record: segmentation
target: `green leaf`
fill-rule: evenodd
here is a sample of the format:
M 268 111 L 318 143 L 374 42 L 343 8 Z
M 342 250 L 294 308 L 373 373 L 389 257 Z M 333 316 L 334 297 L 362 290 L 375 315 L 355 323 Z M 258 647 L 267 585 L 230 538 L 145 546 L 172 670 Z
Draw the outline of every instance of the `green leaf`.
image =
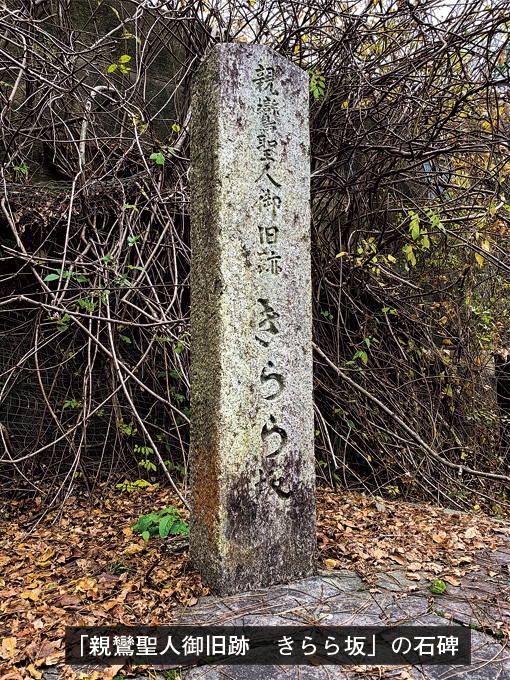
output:
M 314 71 L 309 71 L 310 79 L 309 87 L 310 91 L 316 100 L 317 100 L 324 95 L 325 85 L 325 79 L 322 71 Z
M 429 587 L 429 589 L 432 593 L 437 594 L 441 594 L 445 592 L 446 588 L 446 587 L 445 583 L 441 580 L 434 580 Z
M 402 249 L 405 254 L 406 252 L 407 260 L 411 263 L 412 267 L 416 265 L 416 259 L 413 250 L 413 246 L 409 244 L 406 244 Z
M 122 64 L 129 62 L 131 60 L 131 56 L 127 55 L 123 55 L 119 58 L 118 62 Z
M 49 275 L 45 277 L 44 281 L 50 281 L 57 280 L 61 277 L 60 276 L 59 274 L 49 274 Z
M 428 210 L 427 214 L 430 220 L 433 228 L 437 228 L 444 233 L 446 233 L 446 231 L 440 220 L 440 219 L 439 215 L 435 215 L 432 210 Z
M 159 526 L 159 534 L 162 538 L 166 538 L 170 532 L 172 526 L 175 520 L 173 514 L 165 517 L 160 521 Z
M 420 234 L 420 221 L 419 216 L 410 209 L 409 214 L 411 216 L 410 225 L 410 229 L 413 240 L 417 240 Z
M 184 536 L 185 536 L 189 534 L 189 528 L 187 524 L 181 520 L 176 520 L 173 524 L 170 531 L 171 534 L 180 534 Z
M 150 160 L 155 160 L 157 164 L 162 165 L 164 164 L 165 160 L 165 159 L 164 155 L 160 152 L 156 153 L 154 153 L 150 155 Z
M 150 525 L 152 521 L 152 520 L 149 515 L 145 515 L 147 516 L 142 516 L 137 522 L 133 528 L 135 531 L 142 532 L 142 533 L 147 530 Z
M 144 531 L 142 534 L 142 538 L 146 541 L 148 541 L 150 537 L 150 533 L 148 531 Z
M 129 344 L 131 344 L 131 339 L 127 336 L 120 334 L 119 335 L 120 339 Z
M 138 479 L 140 480 L 136 480 L 133 484 L 134 486 L 143 487 L 148 487 L 152 486 L 152 484 L 146 480 Z
M 117 69 L 118 65 L 116 64 L 111 64 L 108 68 L 107 72 L 110 73 L 114 72 Z

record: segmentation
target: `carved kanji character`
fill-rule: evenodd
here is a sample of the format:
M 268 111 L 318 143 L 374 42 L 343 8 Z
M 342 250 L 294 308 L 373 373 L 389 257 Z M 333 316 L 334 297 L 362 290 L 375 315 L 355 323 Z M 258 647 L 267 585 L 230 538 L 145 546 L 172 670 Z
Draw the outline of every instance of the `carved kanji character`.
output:
M 278 236 L 279 228 L 275 225 L 268 227 L 259 227 L 259 236 L 261 245 L 266 245 L 264 244 L 273 245 L 278 242 Z
M 265 67 L 260 64 L 256 70 L 256 76 L 253 80 L 256 86 L 256 89 L 259 91 L 267 90 L 273 94 L 277 95 L 278 93 L 274 88 L 275 71 L 273 67 Z

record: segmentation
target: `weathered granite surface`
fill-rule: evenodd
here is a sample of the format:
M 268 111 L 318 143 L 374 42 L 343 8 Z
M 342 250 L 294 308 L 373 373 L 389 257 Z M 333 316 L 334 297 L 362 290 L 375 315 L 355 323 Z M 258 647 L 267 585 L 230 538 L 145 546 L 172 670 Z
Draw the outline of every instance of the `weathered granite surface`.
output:
M 450 623 L 472 626 L 472 660 L 469 666 L 428 665 L 418 666 L 369 666 L 364 658 L 353 659 L 353 666 L 288 666 L 284 665 L 262 666 L 239 666 L 212 664 L 182 671 L 182 680 L 225 680 L 253 680 L 262 677 L 272 680 L 282 680 L 310 678 L 314 680 L 367 678 L 411 680 L 457 680 L 468 677 L 472 680 L 499 680 L 510 678 L 510 653 L 504 638 L 498 637 L 500 630 L 507 630 L 510 623 L 510 610 L 498 611 L 497 621 L 488 609 L 477 604 L 488 604 L 494 596 L 490 592 L 485 592 L 486 574 L 481 572 L 462 579 L 459 589 L 449 585 L 443 595 L 433 596 L 424 585 L 411 593 L 403 570 L 393 569 L 382 577 L 378 577 L 376 588 L 369 588 L 357 575 L 347 571 L 325 574 L 288 585 L 226 598 L 208 597 L 202 598 L 197 607 L 185 614 L 185 622 L 224 625 L 291 625 L 313 624 L 362 626 L 407 625 L 442 626 Z M 498 590 L 502 599 L 510 582 L 508 571 L 498 581 Z M 479 600 L 474 600 L 473 588 L 479 590 Z
M 201 66 L 193 82 L 191 146 L 192 175 L 191 356 L 191 441 L 192 503 L 190 554 L 207 586 L 218 594 L 232 594 L 313 574 L 316 560 L 315 495 L 313 436 L 309 179 L 308 74 L 262 45 L 224 44 L 216 46 Z

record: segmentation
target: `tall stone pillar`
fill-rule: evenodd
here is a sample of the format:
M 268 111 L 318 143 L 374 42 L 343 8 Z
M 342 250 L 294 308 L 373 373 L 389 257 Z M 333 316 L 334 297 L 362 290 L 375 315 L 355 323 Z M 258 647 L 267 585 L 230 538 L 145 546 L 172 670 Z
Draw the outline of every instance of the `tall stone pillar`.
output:
M 288 581 L 314 573 L 316 560 L 315 480 L 313 438 L 310 237 L 310 197 L 308 87 L 308 74 L 263 45 L 224 44 L 216 46 L 200 67 L 193 82 L 191 148 L 192 177 L 191 354 L 191 471 L 192 505 L 190 554 L 206 585 L 219 594 L 229 594 Z

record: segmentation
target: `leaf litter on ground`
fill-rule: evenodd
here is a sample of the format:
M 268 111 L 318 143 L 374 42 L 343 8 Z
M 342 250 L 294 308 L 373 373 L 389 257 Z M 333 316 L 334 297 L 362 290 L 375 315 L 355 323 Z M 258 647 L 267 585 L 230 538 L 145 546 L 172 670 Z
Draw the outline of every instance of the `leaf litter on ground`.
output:
M 188 514 L 171 491 L 157 487 L 148 487 L 127 494 L 111 489 L 88 505 L 80 495 L 68 498 L 64 507 L 49 513 L 30 534 L 34 516 L 41 508 L 40 501 L 13 502 L 11 518 L 0 521 L 0 648 L 0 678 L 10 675 L 41 680 L 41 667 L 64 663 L 64 626 L 157 625 L 168 623 L 174 611 L 197 604 L 199 597 L 208 594 L 197 571 L 191 566 L 186 548 L 175 551 L 168 550 L 170 540 L 154 537 L 146 541 L 132 529 L 140 516 L 172 505 L 178 509 L 182 519 L 188 521 Z M 474 551 L 494 551 L 504 542 L 498 533 L 509 532 L 508 525 L 499 525 L 480 515 L 445 514 L 441 509 L 386 500 L 382 512 L 380 503 L 368 496 L 329 489 L 318 489 L 317 495 L 319 560 L 324 568 L 353 570 L 373 586 L 378 573 L 394 568 L 404 568 L 411 583 L 420 570 L 430 579 L 442 578 L 455 586 L 458 577 L 481 568 L 473 558 Z M 108 680 L 110 669 L 100 673 Z
M 510 534 L 510 524 L 499 523 L 481 514 L 447 513 L 442 509 L 428 505 L 385 500 L 383 508 L 371 497 L 358 494 L 344 494 L 325 489 L 318 489 L 318 550 L 320 559 L 328 569 L 353 569 L 369 583 L 375 584 L 377 574 L 396 568 L 406 569 L 409 581 L 419 580 L 418 572 L 423 572 L 426 580 L 442 578 L 452 585 L 460 585 L 457 577 L 482 569 L 473 556 L 477 551 L 493 552 L 505 542 L 501 534 Z

